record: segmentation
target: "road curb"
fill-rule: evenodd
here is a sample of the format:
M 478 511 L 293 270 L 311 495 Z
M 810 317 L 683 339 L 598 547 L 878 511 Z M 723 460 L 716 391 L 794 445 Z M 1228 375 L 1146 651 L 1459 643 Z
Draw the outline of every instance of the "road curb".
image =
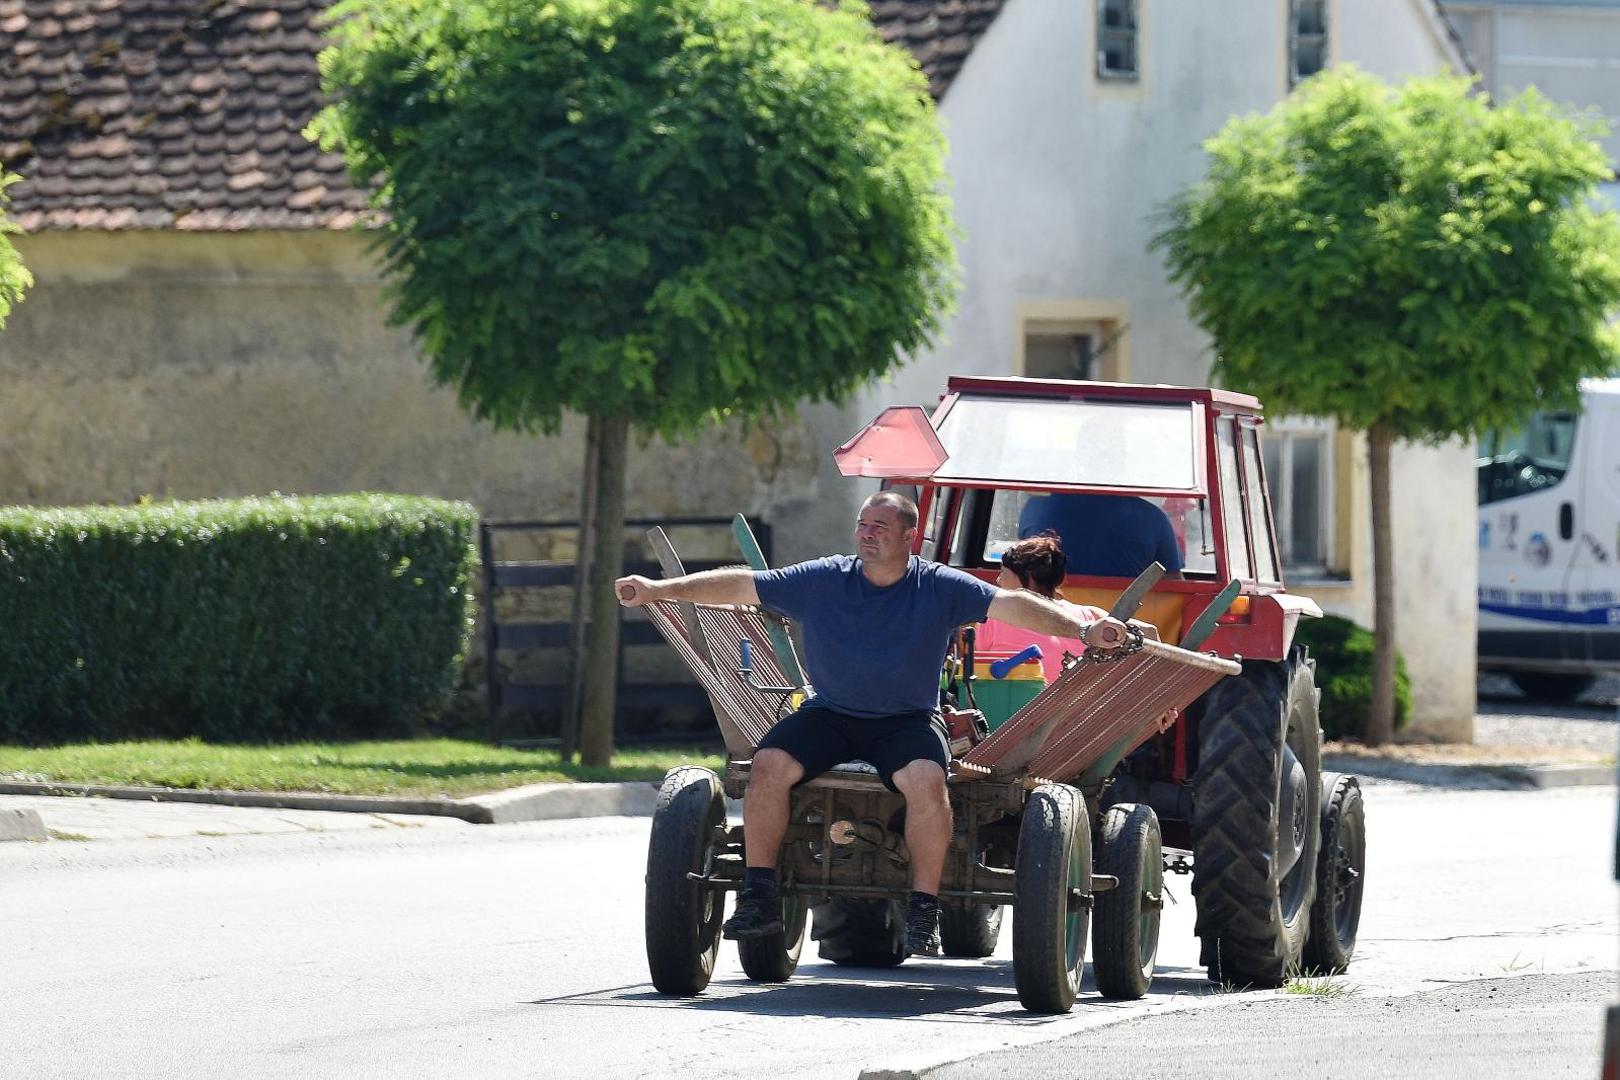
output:
M 186 802 L 226 806 L 403 815 L 448 816 L 479 825 L 600 816 L 644 816 L 652 813 L 658 790 L 656 782 L 538 784 L 459 799 L 401 798 L 310 793 L 256 792 L 129 785 L 62 784 L 21 781 L 0 781 L 0 794 L 108 798 L 155 802 Z
M 38 812 L 33 810 L 11 809 L 0 809 L 0 841 L 43 841 L 48 839 L 48 833 Z
M 1583 786 L 1614 786 L 1620 778 L 1614 765 L 1453 763 L 1415 762 L 1326 753 L 1321 764 L 1324 770 L 1372 778 L 1387 779 L 1439 787 L 1544 789 Z

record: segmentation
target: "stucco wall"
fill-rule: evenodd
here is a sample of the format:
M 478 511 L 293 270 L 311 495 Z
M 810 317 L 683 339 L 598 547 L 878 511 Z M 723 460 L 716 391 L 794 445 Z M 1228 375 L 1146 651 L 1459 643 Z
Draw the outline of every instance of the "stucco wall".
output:
M 386 490 L 468 499 L 489 517 L 570 519 L 576 516 L 584 425 L 573 422 L 551 439 L 496 432 L 467 418 L 449 391 L 433 388 L 406 332 L 386 326 L 380 285 L 361 238 L 351 234 L 227 235 L 49 233 L 22 238 L 17 245 L 39 281 L 0 335 L 0 503 L 128 502 L 144 496 L 188 498 L 283 492 Z M 647 515 L 766 513 L 789 548 L 807 552 L 833 540 L 817 508 L 826 471 L 820 464 L 852 425 L 836 409 L 816 409 L 783 426 L 753 432 L 737 426 L 683 447 L 656 442 L 633 450 L 628 500 L 635 513 Z
M 1286 93 L 1286 1 L 1216 0 L 1169 6 L 1165 0 L 1142 0 L 1141 79 L 1134 85 L 1100 84 L 1091 73 L 1092 5 L 1064 0 L 1018 0 L 1007 7 L 978 46 L 943 104 L 961 240 L 964 294 L 943 341 L 861 402 L 867 414 L 890 402 L 934 402 L 948 373 L 1017 374 L 1018 311 L 1036 302 L 1107 301 L 1123 312 L 1131 381 L 1204 384 L 1211 360 L 1206 337 L 1187 319 L 1184 301 L 1167 281 L 1161 257 L 1147 248 L 1167 200 L 1206 169 L 1201 144 L 1235 114 L 1268 109 Z M 1472 461 L 1462 448 L 1402 447 L 1397 453 L 1396 548 L 1402 571 L 1398 635 L 1414 678 L 1418 705 L 1412 735 L 1431 738 L 1470 738 L 1472 729 L 1475 583 Z M 1411 0 L 1335 0 L 1330 9 L 1330 55 L 1391 79 L 1439 70 L 1452 60 L 1422 4 Z M 1340 501 L 1352 518 L 1344 529 L 1349 582 L 1299 583 L 1294 588 L 1369 626 L 1372 606 L 1364 448 L 1346 471 L 1354 492 Z

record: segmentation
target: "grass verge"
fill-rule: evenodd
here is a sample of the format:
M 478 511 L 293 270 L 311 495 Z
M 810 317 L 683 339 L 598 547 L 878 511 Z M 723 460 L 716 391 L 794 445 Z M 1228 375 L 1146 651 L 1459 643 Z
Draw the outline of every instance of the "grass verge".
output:
M 182 788 L 411 796 L 464 796 L 544 782 L 658 780 L 674 765 L 695 762 L 721 771 L 725 761 L 717 748 L 693 746 L 621 749 L 607 768 L 560 763 L 556 750 L 519 750 L 494 747 L 475 742 L 446 739 L 254 746 L 210 744 L 194 740 L 78 744 L 46 748 L 0 747 L 0 779 L 61 783 L 164 786 Z

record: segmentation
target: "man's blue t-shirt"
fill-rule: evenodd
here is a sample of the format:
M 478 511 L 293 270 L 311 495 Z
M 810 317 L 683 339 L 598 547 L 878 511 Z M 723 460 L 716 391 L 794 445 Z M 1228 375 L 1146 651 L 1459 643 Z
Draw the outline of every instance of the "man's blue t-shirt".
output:
M 1022 539 L 1049 530 L 1057 532 L 1067 558 L 1068 573 L 1133 578 L 1157 560 L 1171 573 L 1182 570 L 1184 562 L 1171 523 L 1162 510 L 1138 497 L 1100 494 L 1059 493 L 1033 497 L 1025 504 L 1019 519 L 1019 535 Z
M 996 588 L 962 571 L 911 556 L 905 577 L 882 589 L 868 582 L 854 556 L 836 555 L 754 574 L 755 585 L 763 606 L 797 622 L 802 634 L 807 672 L 814 690 L 812 702 L 857 717 L 881 717 L 939 709 L 939 676 L 952 633 L 957 627 L 985 619 Z

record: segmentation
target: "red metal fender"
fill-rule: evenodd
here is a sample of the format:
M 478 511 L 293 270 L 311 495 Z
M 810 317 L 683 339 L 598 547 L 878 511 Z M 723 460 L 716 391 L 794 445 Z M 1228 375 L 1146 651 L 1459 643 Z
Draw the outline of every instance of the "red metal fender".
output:
M 1282 660 L 1289 654 L 1299 617 L 1320 618 L 1323 613 L 1319 606 L 1308 597 L 1285 593 L 1241 595 L 1235 609 L 1248 600 L 1247 613 L 1231 612 L 1221 618 L 1216 630 L 1203 644 L 1200 650 L 1231 658 Z M 1184 615 L 1189 624 L 1208 607 L 1211 597 L 1189 596 Z

